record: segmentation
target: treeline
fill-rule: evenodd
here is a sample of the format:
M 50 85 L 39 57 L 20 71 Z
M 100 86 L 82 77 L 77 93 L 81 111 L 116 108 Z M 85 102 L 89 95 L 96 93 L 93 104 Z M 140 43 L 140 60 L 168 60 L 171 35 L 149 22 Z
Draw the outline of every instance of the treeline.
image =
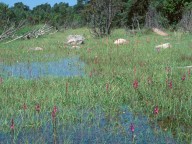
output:
M 26 5 L 21 2 L 15 3 L 13 7 L 9 7 L 6 3 L 0 3 L 0 27 L 13 23 L 18 24 L 22 20 L 27 20 L 28 23 L 34 25 L 44 23 L 48 23 L 58 28 L 63 27 L 65 28 L 70 27 L 75 27 L 88 26 L 92 28 L 93 32 L 99 35 L 100 33 L 109 34 L 112 27 L 123 27 L 134 28 L 146 26 L 154 26 L 168 28 L 175 28 L 181 20 L 184 13 L 186 13 L 192 9 L 192 4 L 191 0 L 134 0 L 77 0 L 77 4 L 73 6 L 69 6 L 69 4 L 64 2 L 58 3 L 52 6 L 47 3 L 39 5 L 31 9 Z
M 13 7 L 8 7 L 8 5 L 3 3 L 0 3 L 0 25 L 3 26 L 11 23 L 15 23 L 17 24 L 22 20 L 27 20 L 28 23 L 34 25 L 44 23 L 48 23 L 55 26 L 72 26 L 72 24 L 76 25 L 80 25 L 81 21 L 82 21 L 79 12 L 78 12 L 81 7 L 81 4 L 79 3 L 76 5 L 72 7 L 67 4 L 69 3 L 60 2 L 62 3 L 57 3 L 53 6 L 51 8 L 51 5 L 47 3 L 39 5 L 31 9 L 26 5 L 21 2 L 17 2 L 19 3 L 15 3 Z

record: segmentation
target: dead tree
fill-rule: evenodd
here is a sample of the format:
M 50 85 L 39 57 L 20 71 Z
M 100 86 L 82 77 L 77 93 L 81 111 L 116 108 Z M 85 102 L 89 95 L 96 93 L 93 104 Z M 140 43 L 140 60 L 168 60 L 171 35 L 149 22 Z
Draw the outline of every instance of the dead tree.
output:
M 42 28 L 31 30 L 33 31 L 28 32 L 25 34 L 23 36 L 24 39 L 38 38 L 38 37 L 43 35 L 48 34 L 53 31 L 53 26 L 50 26 L 46 24 L 41 27 Z
M 95 36 L 98 37 L 107 36 L 105 35 L 110 35 L 111 31 L 111 28 L 113 20 L 115 16 L 119 9 L 119 2 L 118 2 L 115 0 L 93 0 L 90 2 L 89 13 L 89 21 L 90 21 L 89 25 L 91 29 L 91 33 Z
M 56 32 L 57 32 L 57 30 L 55 31 L 53 27 L 54 26 L 50 26 L 46 24 L 41 27 L 42 28 L 35 29 L 26 33 L 22 35 L 18 36 L 15 38 L 11 40 L 6 42 L 5 44 L 12 42 L 19 39 L 26 39 L 39 38 L 37 37 L 42 36 L 48 34 L 52 34 Z
M 150 29 L 153 28 L 162 28 L 161 23 L 160 25 L 160 20 L 159 15 L 155 8 L 154 8 L 151 6 L 149 6 L 148 11 L 146 14 L 145 23 L 145 27 Z
M 21 28 L 25 26 L 26 22 L 27 21 L 22 21 L 17 25 L 19 26 L 15 26 L 15 24 L 13 24 L 9 27 L 5 26 L 4 30 L 0 36 L 0 42 L 9 38 L 13 38 L 16 32 L 21 29 Z

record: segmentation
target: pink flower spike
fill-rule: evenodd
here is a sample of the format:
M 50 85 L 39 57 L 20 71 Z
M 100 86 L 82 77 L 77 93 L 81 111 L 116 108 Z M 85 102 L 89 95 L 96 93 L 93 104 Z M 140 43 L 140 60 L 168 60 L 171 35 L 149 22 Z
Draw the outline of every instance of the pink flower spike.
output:
M 138 81 L 136 80 L 134 80 L 133 86 L 136 90 L 138 87 Z
M 23 108 L 24 112 L 27 108 L 27 106 L 24 102 Z
M 182 77 L 182 81 L 185 81 L 186 77 L 185 73 Z
M 56 113 L 53 109 L 52 114 L 52 119 L 54 120 L 56 116 Z
M 172 85 L 172 81 L 170 81 L 169 84 L 168 84 L 170 89 L 172 89 L 173 83 Z
M 135 129 L 134 125 L 132 124 L 134 123 L 131 123 L 130 128 L 131 132 L 133 133 Z
M 54 113 L 56 113 L 58 109 L 57 108 L 55 105 L 53 109 Z
M 157 115 L 159 113 L 159 109 L 158 106 L 155 106 L 154 110 L 154 114 Z
M 58 110 L 56 106 L 54 106 L 52 113 L 52 118 L 54 121 L 56 116 L 57 110 Z
M 40 105 L 38 103 L 35 108 L 38 113 L 40 112 Z
M 11 127 L 10 125 L 11 130 L 14 130 L 14 120 L 12 118 L 11 123 Z

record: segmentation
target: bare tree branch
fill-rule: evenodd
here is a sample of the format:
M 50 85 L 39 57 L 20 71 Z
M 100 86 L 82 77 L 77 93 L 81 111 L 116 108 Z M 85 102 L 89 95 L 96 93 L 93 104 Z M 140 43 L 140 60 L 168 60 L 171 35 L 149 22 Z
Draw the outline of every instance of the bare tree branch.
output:
M 13 24 L 9 27 L 7 28 L 6 26 L 3 32 L 0 36 L 0 42 L 9 38 L 10 38 L 14 37 L 15 33 L 23 27 L 26 23 L 26 22 L 26 21 L 24 20 L 20 21 L 20 22 L 16 28 L 15 24 Z

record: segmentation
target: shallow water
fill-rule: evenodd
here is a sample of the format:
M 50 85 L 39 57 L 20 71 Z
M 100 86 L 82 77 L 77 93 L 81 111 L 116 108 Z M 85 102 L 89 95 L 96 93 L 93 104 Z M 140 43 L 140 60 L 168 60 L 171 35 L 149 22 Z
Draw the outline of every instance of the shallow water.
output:
M 63 125 L 61 120 L 57 119 L 57 124 L 56 129 L 54 129 L 51 120 L 51 114 L 40 114 L 38 119 L 35 114 L 32 119 L 35 122 L 40 121 L 37 119 L 47 120 L 48 122 L 43 121 L 41 125 L 37 130 L 37 128 L 27 127 L 16 129 L 14 136 L 15 137 L 14 142 L 17 143 L 45 143 L 50 144 L 54 143 L 53 131 L 56 130 L 56 137 L 55 141 L 58 143 L 62 143 L 66 142 L 76 144 L 82 143 L 83 144 L 105 143 L 114 144 L 121 143 L 125 144 L 133 142 L 132 136 L 135 135 L 134 143 L 141 144 L 161 144 L 165 143 L 169 144 L 173 144 L 177 143 L 173 138 L 171 133 L 161 131 L 158 127 L 150 124 L 148 118 L 144 116 L 140 115 L 136 116 L 131 113 L 127 108 L 122 107 L 119 114 L 115 118 L 115 119 L 109 116 L 99 108 L 93 111 L 87 110 L 79 111 L 79 119 L 75 122 L 67 122 L 67 125 Z M 37 78 L 47 76 L 63 77 L 74 76 L 84 76 L 84 68 L 85 64 L 76 57 L 68 58 L 57 61 L 42 63 L 44 62 L 23 63 L 19 63 L 9 66 L 2 63 L 0 64 L 1 72 L 7 76 L 20 77 L 28 79 L 33 78 Z M 12 138 L 10 133 L 4 133 L 0 132 L 0 144 L 12 143 Z M 20 115 L 18 118 L 14 118 L 15 125 L 19 126 L 23 126 L 23 121 Z M 130 124 L 133 123 L 135 127 L 134 134 L 130 130 Z M 27 118 L 25 122 L 27 125 L 31 118 Z M 62 110 L 58 112 L 62 114 Z M 0 120 L 0 123 L 4 120 Z
M 8 66 L 1 63 L 0 64 L 0 75 L 1 73 L 5 76 L 11 77 L 15 77 L 26 78 L 26 79 L 43 77 L 47 76 L 60 77 L 79 76 L 83 76 L 84 74 L 84 69 L 85 63 L 81 61 L 78 57 L 74 57 L 70 58 L 65 58 L 58 61 L 46 62 L 41 62 L 23 63 L 17 63 L 13 65 Z
M 134 136 L 134 143 L 141 144 L 164 144 L 162 143 L 170 144 L 174 144 L 178 143 L 172 137 L 171 133 L 163 132 L 157 127 L 155 129 L 151 127 L 147 118 L 141 115 L 135 116 L 131 113 L 125 108 L 122 108 L 121 113 L 116 116 L 115 121 L 106 116 L 106 114 L 97 109 L 97 111 L 85 111 L 79 112 L 79 118 L 77 122 L 73 123 L 67 121 L 67 125 L 62 125 L 62 121 L 57 120 L 57 124 L 56 129 L 53 128 L 51 121 L 41 126 L 37 129 L 27 129 L 25 128 L 23 129 L 15 135 L 15 143 L 26 143 L 24 142 L 33 143 L 54 143 L 55 138 L 56 143 L 62 143 L 67 142 L 75 144 L 81 144 L 104 143 L 115 144 L 120 143 L 125 144 L 133 142 L 132 136 L 132 132 L 130 130 L 130 124 L 133 123 L 135 127 Z M 11 143 L 11 138 L 10 133 L 0 133 L 0 141 L 3 143 Z M 41 115 L 43 119 L 43 117 L 50 117 L 50 114 L 47 115 Z M 18 122 L 17 124 L 21 125 L 21 120 L 20 122 L 17 118 L 16 122 Z M 57 135 L 54 137 L 53 133 L 54 129 Z M 90 114 L 92 115 L 90 118 Z

